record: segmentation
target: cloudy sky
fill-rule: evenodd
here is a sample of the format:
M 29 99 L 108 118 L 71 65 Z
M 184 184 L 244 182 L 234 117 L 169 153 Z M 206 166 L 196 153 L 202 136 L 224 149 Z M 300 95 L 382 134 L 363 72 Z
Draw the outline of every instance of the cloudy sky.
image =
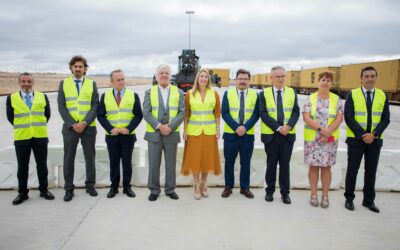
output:
M 129 0 L 71 0 L 67 1 L 55 0 L 9 0 L 0 2 L 0 71 L 68 72 L 67 62 L 74 54 L 82 54 L 88 59 L 90 67 L 89 73 L 107 73 L 116 68 L 121 68 L 130 75 L 141 76 L 151 76 L 158 63 L 169 63 L 176 72 L 177 58 L 183 48 L 188 48 L 188 17 L 185 10 L 194 10 L 192 17 L 192 45 L 199 57 L 203 67 L 231 68 L 233 72 L 239 68 L 245 68 L 254 73 L 265 72 L 275 65 L 280 65 L 293 70 L 321 66 L 335 66 L 343 64 L 400 58 L 400 1 L 392 0 L 348 0 L 322 1 L 219 0 L 149 0 L 145 1 Z

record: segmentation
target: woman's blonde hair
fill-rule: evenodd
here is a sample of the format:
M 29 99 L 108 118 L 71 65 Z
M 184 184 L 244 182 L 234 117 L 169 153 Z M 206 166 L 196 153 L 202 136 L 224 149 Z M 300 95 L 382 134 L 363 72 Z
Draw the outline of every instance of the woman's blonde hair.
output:
M 196 75 L 195 79 L 194 84 L 191 90 L 192 95 L 194 96 L 195 92 L 198 91 L 199 91 L 199 82 L 198 84 L 199 78 L 201 73 L 204 72 L 206 73 L 208 77 L 208 81 L 206 87 L 206 88 L 211 89 L 211 77 L 208 70 L 203 68 L 201 69 L 200 69 Z

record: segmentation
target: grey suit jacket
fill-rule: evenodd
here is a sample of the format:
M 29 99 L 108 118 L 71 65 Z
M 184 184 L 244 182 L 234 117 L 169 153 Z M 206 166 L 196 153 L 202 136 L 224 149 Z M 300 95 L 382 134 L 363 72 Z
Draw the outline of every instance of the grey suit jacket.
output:
M 57 103 L 58 101 L 58 109 L 61 116 L 64 122 L 62 130 L 62 133 L 66 135 L 71 134 L 76 134 L 76 132 L 72 129 L 72 125 L 78 122 L 73 119 L 66 107 L 66 102 L 64 93 L 63 89 L 63 85 L 64 81 L 61 81 L 59 85 Z M 97 86 L 93 80 L 93 93 L 91 101 L 91 108 L 85 117 L 84 120 L 88 125 L 82 134 L 92 135 L 97 133 L 96 127 L 88 126 L 97 118 L 97 111 L 99 103 L 99 96 Z M 87 84 L 84 80 L 83 84 Z
M 150 94 L 151 88 L 145 92 L 143 104 L 143 114 L 144 120 L 152 126 L 155 132 L 146 132 L 144 139 L 148 141 L 155 142 L 159 142 L 163 141 L 166 143 L 180 143 L 180 133 L 175 131 L 177 127 L 181 124 L 184 118 L 185 112 L 184 93 L 179 89 L 179 103 L 178 112 L 175 118 L 171 121 L 169 126 L 172 130 L 171 134 L 167 136 L 163 136 L 156 128 L 159 123 L 164 124 L 169 123 L 169 112 L 168 99 L 167 102 L 167 107 L 165 107 L 162 98 L 160 91 L 158 96 L 159 100 L 158 118 L 152 115 L 152 108 L 150 98 Z

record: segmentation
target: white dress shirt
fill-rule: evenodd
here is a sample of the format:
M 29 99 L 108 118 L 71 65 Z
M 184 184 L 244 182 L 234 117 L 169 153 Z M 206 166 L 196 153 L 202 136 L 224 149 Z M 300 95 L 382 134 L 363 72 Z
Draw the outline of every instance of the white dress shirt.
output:
M 32 105 L 33 103 L 34 98 L 33 91 L 29 93 L 25 93 L 24 91 L 20 91 L 21 93 L 22 98 L 25 103 L 26 101 L 25 96 L 27 96 L 27 94 L 30 98 Z
M 367 92 L 368 90 L 362 86 L 362 90 L 364 94 L 366 101 L 368 96 Z M 375 89 L 374 88 L 370 90 L 371 92 L 371 103 L 373 102 L 374 94 Z
M 282 103 L 283 105 L 284 95 L 284 86 L 280 89 L 278 89 L 274 86 L 272 86 L 274 93 L 275 102 L 277 105 L 277 98 L 278 92 L 276 91 L 281 90 Z
M 161 94 L 163 101 L 164 107 L 167 108 L 167 104 L 169 93 L 170 87 L 169 83 L 168 86 L 164 88 L 159 85 L 159 90 Z
M 80 93 L 82 86 L 84 78 L 82 77 L 78 79 L 74 77 L 73 77 L 75 82 L 75 80 L 77 80 L 81 81 L 78 83 L 79 87 L 79 93 Z

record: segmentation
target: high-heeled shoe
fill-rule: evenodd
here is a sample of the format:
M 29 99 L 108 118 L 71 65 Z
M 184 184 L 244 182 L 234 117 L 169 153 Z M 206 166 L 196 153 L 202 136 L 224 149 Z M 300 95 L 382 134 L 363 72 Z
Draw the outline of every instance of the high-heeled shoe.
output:
M 208 197 L 208 193 L 207 188 L 205 184 L 206 183 L 201 183 L 200 188 L 200 190 L 201 196 L 206 198 Z
M 318 200 L 316 195 L 311 195 L 310 200 L 310 205 L 314 207 L 318 207 Z
M 201 193 L 198 186 L 195 184 L 194 187 L 194 197 L 196 200 L 200 200 L 201 198 Z
M 322 196 L 320 205 L 322 209 L 323 208 L 328 208 L 329 206 L 329 200 L 327 196 Z

